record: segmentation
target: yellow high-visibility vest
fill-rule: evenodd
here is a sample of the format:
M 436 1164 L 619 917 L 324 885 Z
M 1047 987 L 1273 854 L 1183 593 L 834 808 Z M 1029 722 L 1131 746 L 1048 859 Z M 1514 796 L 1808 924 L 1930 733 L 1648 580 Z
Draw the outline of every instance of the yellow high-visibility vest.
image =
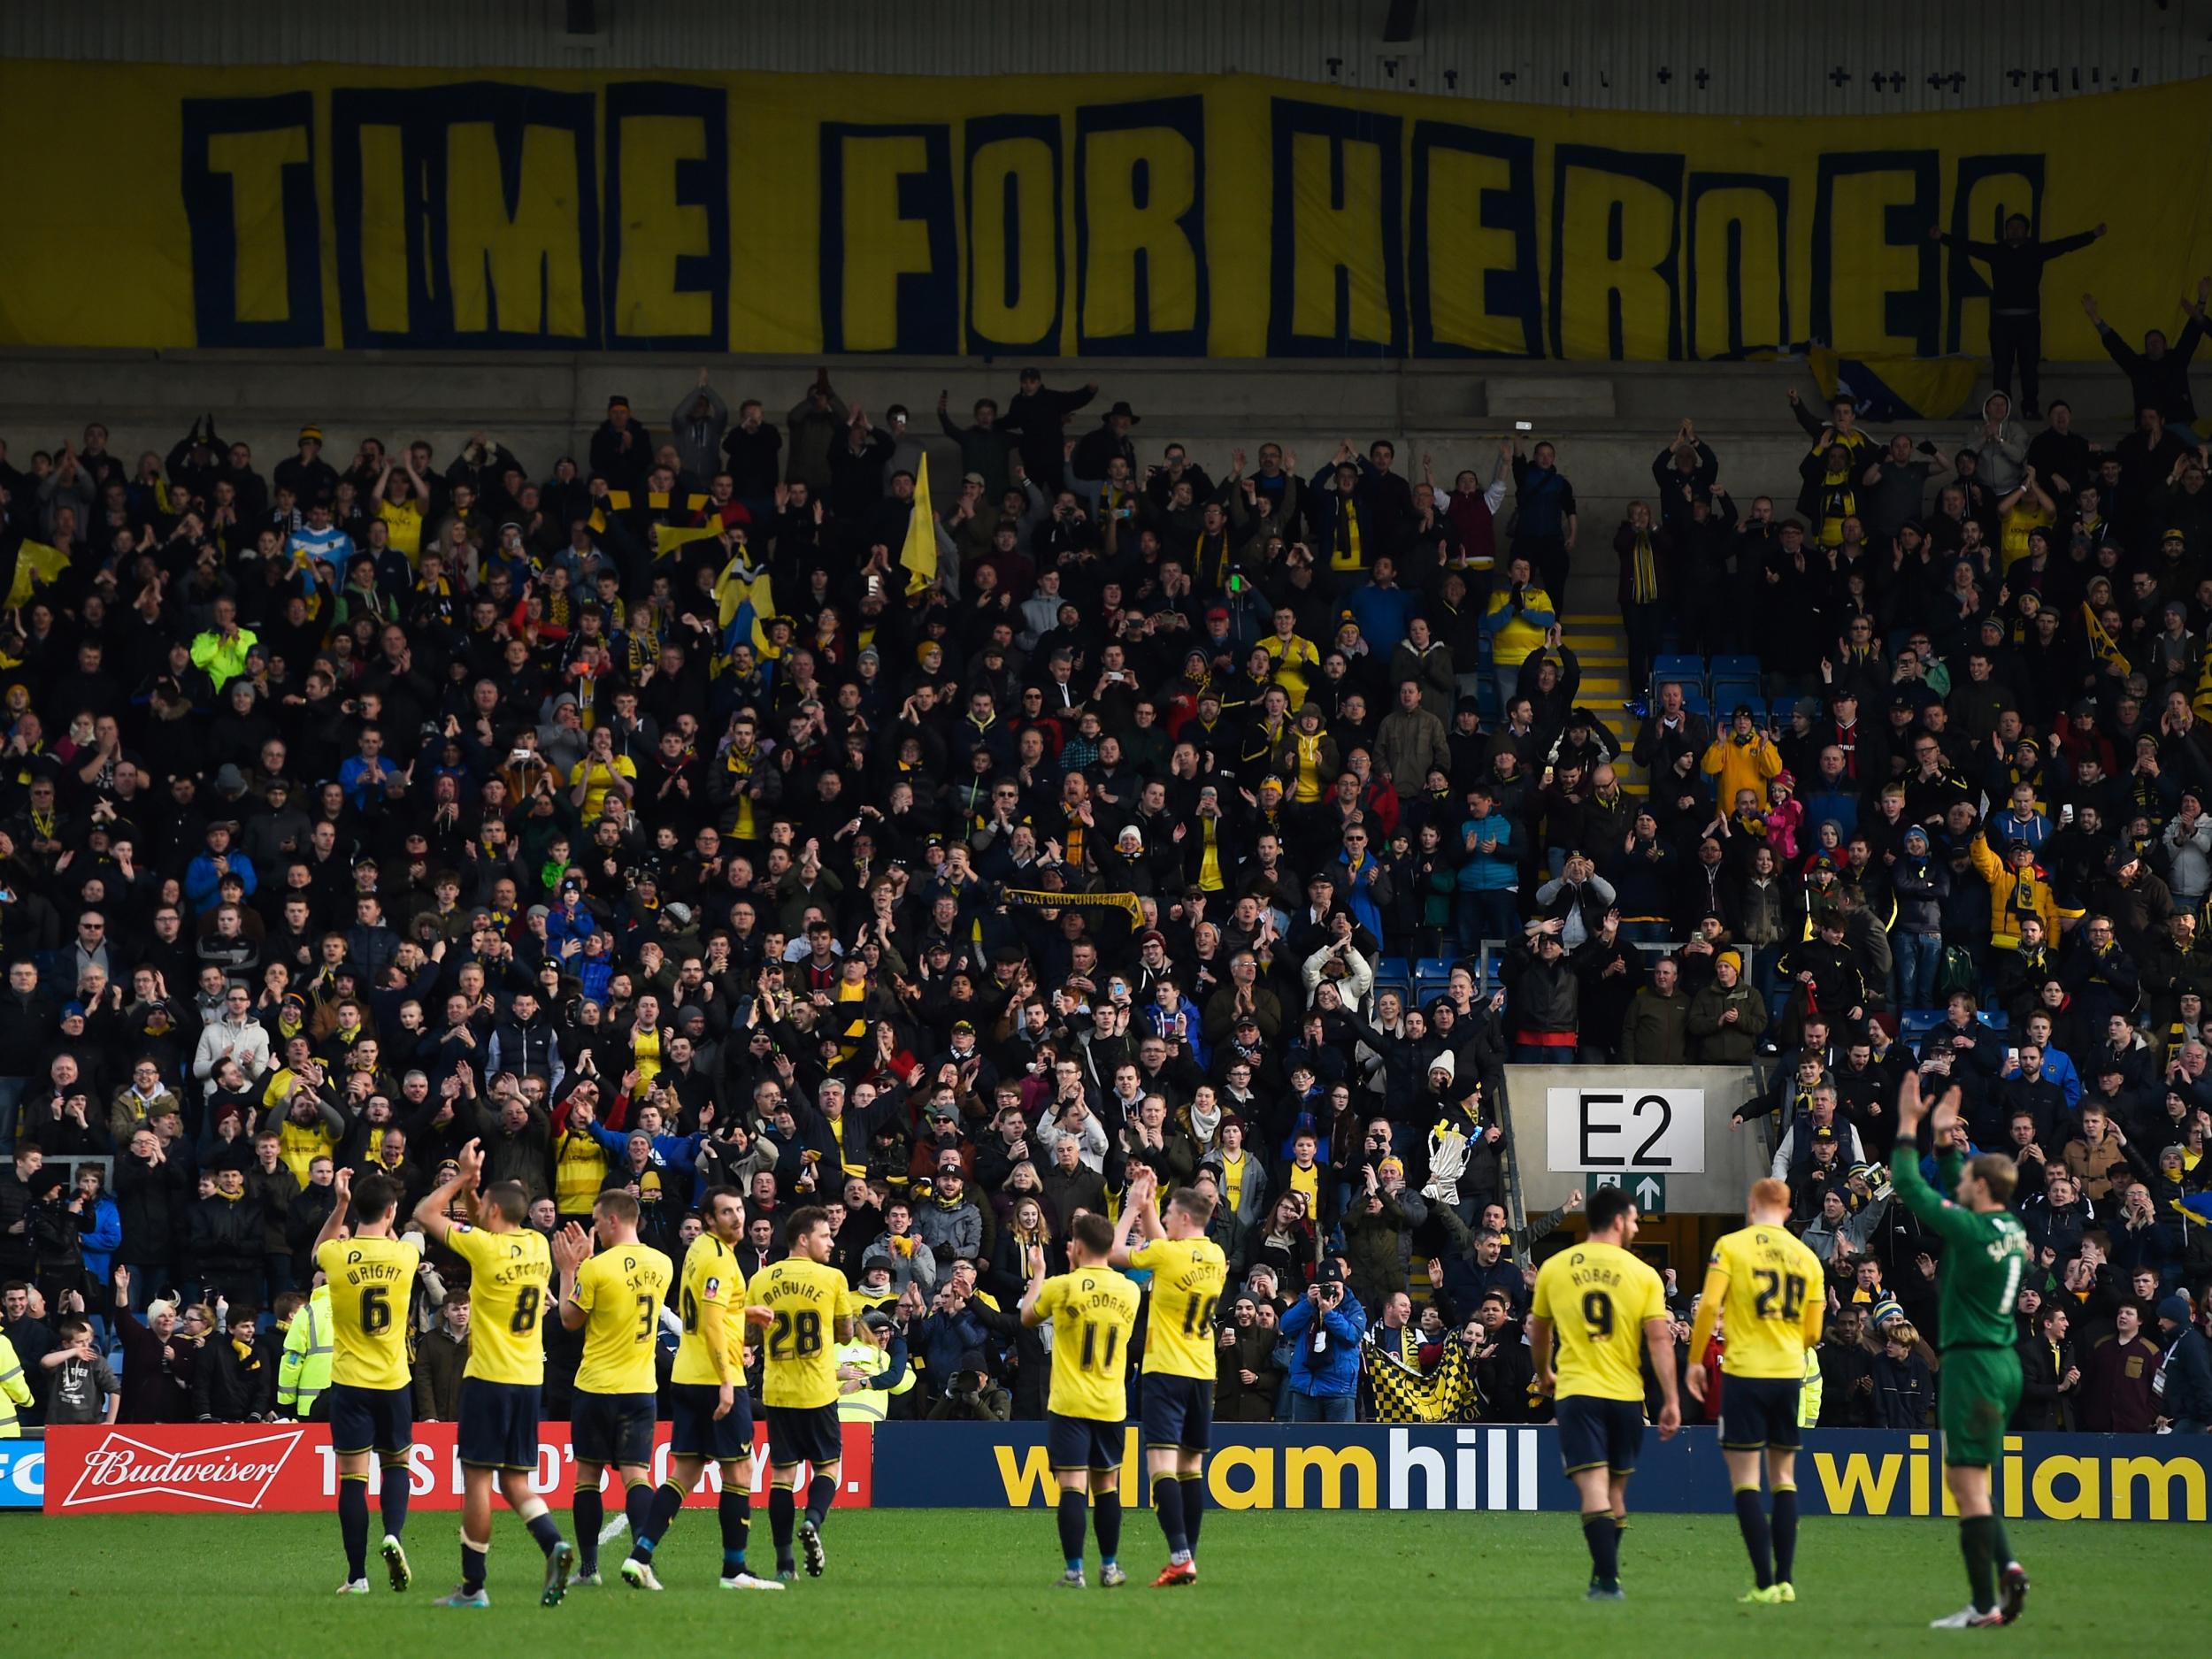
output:
M 889 1398 L 910 1392 L 915 1385 L 915 1374 L 910 1360 L 899 1381 L 889 1389 L 863 1388 L 841 1394 L 838 1407 L 841 1422 L 880 1423 L 886 1419 Z M 857 1340 L 836 1345 L 834 1354 L 837 1365 L 854 1364 L 873 1374 L 880 1374 L 884 1355 L 870 1341 Z
M 315 1288 L 309 1301 L 296 1312 L 288 1328 L 280 1365 L 277 1402 L 280 1409 L 303 1419 L 309 1416 L 319 1398 L 330 1386 L 334 1351 L 330 1290 L 326 1284 Z

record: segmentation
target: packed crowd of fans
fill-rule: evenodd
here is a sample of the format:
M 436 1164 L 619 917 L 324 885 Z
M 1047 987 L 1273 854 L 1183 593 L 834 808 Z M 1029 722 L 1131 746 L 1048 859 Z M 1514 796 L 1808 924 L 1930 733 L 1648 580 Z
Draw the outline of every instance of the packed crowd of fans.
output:
M 1532 1245 L 1564 1211 L 1509 1235 L 1499 1090 L 1506 1061 L 1772 1062 L 1777 1168 L 1836 1279 L 1824 1423 L 1923 1421 L 1933 1248 L 1880 1183 L 1887 1103 L 1904 1065 L 1944 1069 L 1965 1088 L 1974 1144 L 2016 1149 L 2044 1278 L 2022 1307 L 2079 1380 L 2032 1405 L 2095 1426 L 2147 1427 L 2131 1354 L 2166 1378 L 2212 1262 L 2201 909 L 2212 883 L 2212 503 L 2185 376 L 2200 314 L 2127 355 L 2141 419 L 2108 446 L 2073 429 L 2063 402 L 2031 434 L 1995 394 L 1957 447 L 1870 436 L 1849 403 L 1794 411 L 1810 440 L 1794 496 L 1732 494 L 1719 454 L 1685 421 L 1611 540 L 1633 681 L 1662 649 L 1762 655 L 1761 703 L 1706 713 L 1701 684 L 1658 684 L 1627 754 L 1585 703 L 1563 596 L 1593 549 L 1553 445 L 1510 446 L 1449 478 L 1346 443 L 1313 472 L 1271 442 L 1210 472 L 1179 443 L 1142 455 L 1134 410 L 1022 374 L 1013 399 L 940 422 L 933 518 L 914 503 L 922 438 L 906 409 L 850 406 L 822 374 L 780 423 L 701 380 L 657 434 L 618 396 L 583 456 L 523 460 L 483 432 L 449 457 L 367 437 L 338 466 L 312 425 L 273 470 L 202 420 L 165 454 L 112 455 L 104 428 L 1 466 L 4 766 L 1 766 L 0 1321 L 31 1382 L 27 1422 L 311 1415 L 326 1369 L 308 1254 L 342 1167 L 391 1175 L 414 1202 L 472 1138 L 550 1229 L 618 1186 L 640 1198 L 647 1241 L 680 1251 L 704 1184 L 746 1189 L 752 1265 L 775 1253 L 780 1210 L 826 1202 L 841 1265 L 876 1310 L 855 1340 L 849 1409 L 863 1416 L 1041 1416 L 1047 1367 L 1013 1306 L 1076 1212 L 1115 1208 L 1133 1163 L 1209 1190 L 1238 1292 L 1222 1310 L 1220 1410 L 1229 1419 L 1350 1415 L 1368 1348 L 1424 1373 L 1459 1345 L 1475 1417 L 1541 1418 L 1522 1333 Z M 418 1411 L 449 1418 L 467 1329 L 465 1270 L 434 1248 L 418 1300 Z M 1417 1002 L 1394 969 L 1440 954 L 1458 964 Z M 549 1417 L 576 1363 L 549 1323 Z M 1908 1018 L 1948 1005 L 1913 1056 Z

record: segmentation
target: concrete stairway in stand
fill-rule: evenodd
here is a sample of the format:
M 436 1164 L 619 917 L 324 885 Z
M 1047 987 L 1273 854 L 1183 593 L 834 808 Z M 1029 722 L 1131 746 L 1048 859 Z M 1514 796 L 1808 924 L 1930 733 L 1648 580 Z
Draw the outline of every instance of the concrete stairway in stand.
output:
M 1617 611 L 1582 609 L 1567 611 L 1563 617 L 1565 643 L 1576 652 L 1583 674 L 1576 702 L 1599 718 L 1622 757 L 1616 764 L 1623 787 L 1640 792 L 1645 783 L 1644 771 L 1627 757 L 1640 723 L 1624 705 L 1644 689 L 1629 686 L 1627 649 L 1622 620 Z

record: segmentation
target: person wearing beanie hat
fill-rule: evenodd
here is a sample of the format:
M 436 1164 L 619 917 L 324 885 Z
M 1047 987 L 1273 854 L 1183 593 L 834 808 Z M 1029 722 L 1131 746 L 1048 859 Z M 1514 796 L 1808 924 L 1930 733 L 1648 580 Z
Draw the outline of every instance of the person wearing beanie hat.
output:
M 1794 796 L 1796 780 L 1793 773 L 1786 767 L 1768 785 L 1768 808 L 1763 816 L 1768 841 L 1779 862 L 1786 864 L 1795 859 L 1805 822 L 1806 809 Z
M 2047 939 L 2060 936 L 2055 901 L 2047 876 L 2035 861 L 2034 850 L 2026 841 L 2016 839 L 2007 844 L 2003 859 L 1992 849 L 1985 833 L 1970 837 L 1967 849 L 1970 863 L 1989 887 L 1992 947 L 1995 950 L 2016 951 L 2020 945 L 2020 922 L 2026 916 L 2040 918 Z M 2004 821 L 2001 817 L 1990 828 L 1996 833 Z
M 951 1374 L 945 1379 L 944 1392 L 928 1414 L 931 1421 L 1005 1422 L 1011 1415 L 1011 1393 L 991 1377 L 987 1355 L 980 1349 L 972 1349 L 962 1354 Z
M 1755 799 L 1763 797 L 1767 783 L 1784 769 L 1780 751 L 1757 726 L 1748 704 L 1739 704 L 1733 711 L 1728 728 L 1709 745 L 1701 761 L 1702 772 L 1714 779 L 1715 799 L 1724 804 L 1733 803 L 1742 790 L 1750 790 Z
M 1714 953 L 1711 980 L 1693 996 L 1686 1012 L 1685 1027 L 1689 1041 L 1691 1059 L 1695 1064 L 1740 1065 L 1752 1064 L 1770 1017 L 1765 997 L 1743 978 L 1741 955 L 1732 948 Z
M 2188 1296 L 2177 1291 L 2163 1297 L 2157 1305 L 2156 1313 L 2164 1354 L 2160 1373 L 2165 1382 L 2160 1408 L 2175 1435 L 2212 1432 L 2212 1340 L 2196 1325 Z
M 588 457 L 591 472 L 605 480 L 611 490 L 636 491 L 641 488 L 653 464 L 655 445 L 650 432 L 633 419 L 628 397 L 617 394 L 609 398 L 606 418 L 595 432 L 590 442 Z

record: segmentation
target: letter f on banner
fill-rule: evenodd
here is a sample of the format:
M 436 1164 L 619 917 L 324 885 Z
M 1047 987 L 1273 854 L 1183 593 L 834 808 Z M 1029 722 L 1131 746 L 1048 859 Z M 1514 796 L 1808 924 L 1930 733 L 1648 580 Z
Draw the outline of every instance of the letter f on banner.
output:
M 880 127 L 825 123 L 821 129 L 820 285 L 825 349 L 949 354 L 959 352 L 959 303 L 948 127 L 942 124 Z

